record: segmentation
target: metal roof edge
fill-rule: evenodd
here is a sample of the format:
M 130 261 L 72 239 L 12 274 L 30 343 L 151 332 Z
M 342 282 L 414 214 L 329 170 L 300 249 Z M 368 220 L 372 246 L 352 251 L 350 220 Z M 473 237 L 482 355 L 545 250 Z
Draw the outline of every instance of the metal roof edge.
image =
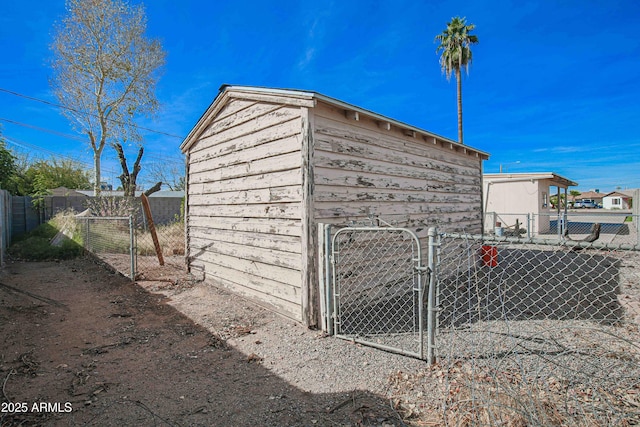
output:
M 470 146 L 466 145 L 434 133 L 400 121 L 348 103 L 319 93 L 315 93 L 315 97 L 319 100 L 347 110 L 355 111 L 361 114 L 368 116 L 374 120 L 382 122 L 387 122 L 396 127 L 421 134 L 425 136 L 437 139 L 453 146 L 474 152 L 483 157 L 484 161 L 489 158 L 489 153 L 483 151 Z
M 233 85 L 223 84 L 219 89 L 218 94 L 190 132 L 181 144 L 180 148 L 184 154 L 195 141 L 195 137 L 207 126 L 209 122 L 208 118 L 211 117 L 220 106 L 228 98 L 224 97 L 233 91 L 248 94 L 260 94 L 276 96 L 282 96 L 299 99 L 315 100 L 329 104 L 347 111 L 353 111 L 380 122 L 384 122 L 401 129 L 412 131 L 427 137 L 433 138 L 454 147 L 475 153 L 484 160 L 489 159 L 489 153 L 455 141 L 445 137 L 371 111 L 325 95 L 314 91 L 307 91 L 295 89 L 282 89 L 253 86 Z

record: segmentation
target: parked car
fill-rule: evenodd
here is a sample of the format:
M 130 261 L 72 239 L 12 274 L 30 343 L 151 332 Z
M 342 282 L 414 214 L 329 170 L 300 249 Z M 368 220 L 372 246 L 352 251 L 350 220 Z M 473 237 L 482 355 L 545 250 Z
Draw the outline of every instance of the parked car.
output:
M 593 199 L 581 199 L 583 200 L 575 201 L 573 207 L 576 208 L 597 208 L 598 206 Z

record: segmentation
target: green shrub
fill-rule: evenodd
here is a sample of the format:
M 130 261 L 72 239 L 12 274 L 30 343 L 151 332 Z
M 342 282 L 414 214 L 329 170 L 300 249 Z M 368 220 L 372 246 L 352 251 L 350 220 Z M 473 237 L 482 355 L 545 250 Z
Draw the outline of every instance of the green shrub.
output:
M 49 239 L 53 238 L 57 234 L 58 230 L 50 223 L 46 223 L 42 224 L 33 230 L 29 232 L 21 234 L 13 238 L 12 241 L 15 243 L 34 237 Z
M 58 233 L 58 229 L 51 222 L 40 225 L 30 232 L 22 235 L 14 241 L 8 251 L 9 255 L 15 258 L 24 260 L 39 261 L 59 259 L 69 259 L 77 257 L 83 254 L 83 250 L 82 246 L 72 240 L 65 238 L 58 247 L 51 244 L 51 239 Z
M 35 236 L 30 236 L 25 239 L 15 243 L 9 248 L 9 255 L 15 258 L 26 260 L 37 261 L 60 259 L 70 259 L 80 256 L 83 252 L 83 248 L 75 242 L 69 239 L 65 239 L 60 246 L 53 246 L 50 242 L 50 238 Z

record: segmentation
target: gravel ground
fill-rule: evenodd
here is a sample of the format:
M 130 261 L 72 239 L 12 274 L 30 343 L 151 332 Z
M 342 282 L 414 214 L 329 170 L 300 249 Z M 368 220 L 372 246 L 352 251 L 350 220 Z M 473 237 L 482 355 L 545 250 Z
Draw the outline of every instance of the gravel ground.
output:
M 112 273 L 88 258 L 61 262 L 9 262 L 0 278 L 0 426 L 79 426 L 165 425 L 174 426 L 367 426 L 386 427 L 406 425 L 388 397 L 390 373 L 400 369 L 419 369 L 424 363 L 321 335 L 236 297 L 201 283 L 154 281 L 132 283 L 121 275 Z
M 230 345 L 247 355 L 257 355 L 267 369 L 297 388 L 314 393 L 366 391 L 391 400 L 406 424 L 425 425 L 493 425 L 497 422 L 509 426 L 536 425 L 616 425 L 640 421 L 640 352 L 637 325 L 609 326 L 582 321 L 480 322 L 468 328 L 449 331 L 438 337 L 441 351 L 438 364 L 430 367 L 423 361 L 382 351 L 308 330 L 295 323 L 203 282 L 189 289 L 164 289 L 174 307 L 211 331 L 223 331 Z
M 439 338 L 442 351 L 437 365 L 368 347 L 311 330 L 210 284 L 185 280 L 140 280 L 135 287 L 123 277 L 105 272 L 87 260 L 62 263 L 19 263 L 11 266 L 1 281 L 28 294 L 6 293 L 0 300 L 0 320 L 10 322 L 11 328 L 0 329 L 0 377 L 7 385 L 5 393 L 13 398 L 53 400 L 57 396 L 75 399 L 73 419 L 88 425 L 115 425 L 134 416 L 146 421 L 171 420 L 172 425 L 225 425 L 231 419 L 235 425 L 368 425 L 372 426 L 435 425 L 500 425 L 615 425 L 640 423 L 640 356 L 637 324 L 611 325 L 564 321 L 484 322 L 443 333 Z M 71 311 L 44 310 L 53 300 Z M 59 425 L 75 425 L 66 414 L 58 414 Z M 34 306 L 28 295 L 46 297 Z M 138 396 L 134 404 L 129 403 L 132 395 Z M 25 420 L 15 417 L 15 426 Z M 86 379 L 77 373 L 91 373 Z
M 344 392 L 355 390 L 366 390 L 387 397 L 389 393 L 389 378 L 399 371 L 414 371 L 425 367 L 424 361 L 383 351 L 325 335 L 321 332 L 308 329 L 293 321 L 273 313 L 228 292 L 200 282 L 191 288 L 174 288 L 149 282 L 150 290 L 159 290 L 169 297 L 169 303 L 194 321 L 214 333 L 220 333 L 227 338 L 227 343 L 243 353 L 261 358 L 263 366 L 297 388 L 313 393 Z

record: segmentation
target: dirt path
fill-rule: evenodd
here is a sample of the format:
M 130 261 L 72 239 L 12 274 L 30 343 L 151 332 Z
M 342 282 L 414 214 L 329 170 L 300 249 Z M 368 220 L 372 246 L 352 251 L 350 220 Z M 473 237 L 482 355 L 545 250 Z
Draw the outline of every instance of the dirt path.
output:
M 0 309 L 0 399 L 2 403 L 0 425 L 95 426 L 149 425 L 190 426 L 256 426 L 403 425 L 387 399 L 368 391 L 307 392 L 283 379 L 266 366 L 261 355 L 241 352 L 226 343 L 227 338 L 258 347 L 265 336 L 252 334 L 252 324 L 268 322 L 272 315 L 255 307 L 231 304 L 224 294 L 218 294 L 219 301 L 211 301 L 219 310 L 212 310 L 208 319 L 208 330 L 196 324 L 167 303 L 166 295 L 147 290 L 87 259 L 42 263 L 9 263 L 0 277 Z M 303 354 L 297 356 L 298 362 L 314 358 Z M 149 290 L 163 286 L 146 283 Z

